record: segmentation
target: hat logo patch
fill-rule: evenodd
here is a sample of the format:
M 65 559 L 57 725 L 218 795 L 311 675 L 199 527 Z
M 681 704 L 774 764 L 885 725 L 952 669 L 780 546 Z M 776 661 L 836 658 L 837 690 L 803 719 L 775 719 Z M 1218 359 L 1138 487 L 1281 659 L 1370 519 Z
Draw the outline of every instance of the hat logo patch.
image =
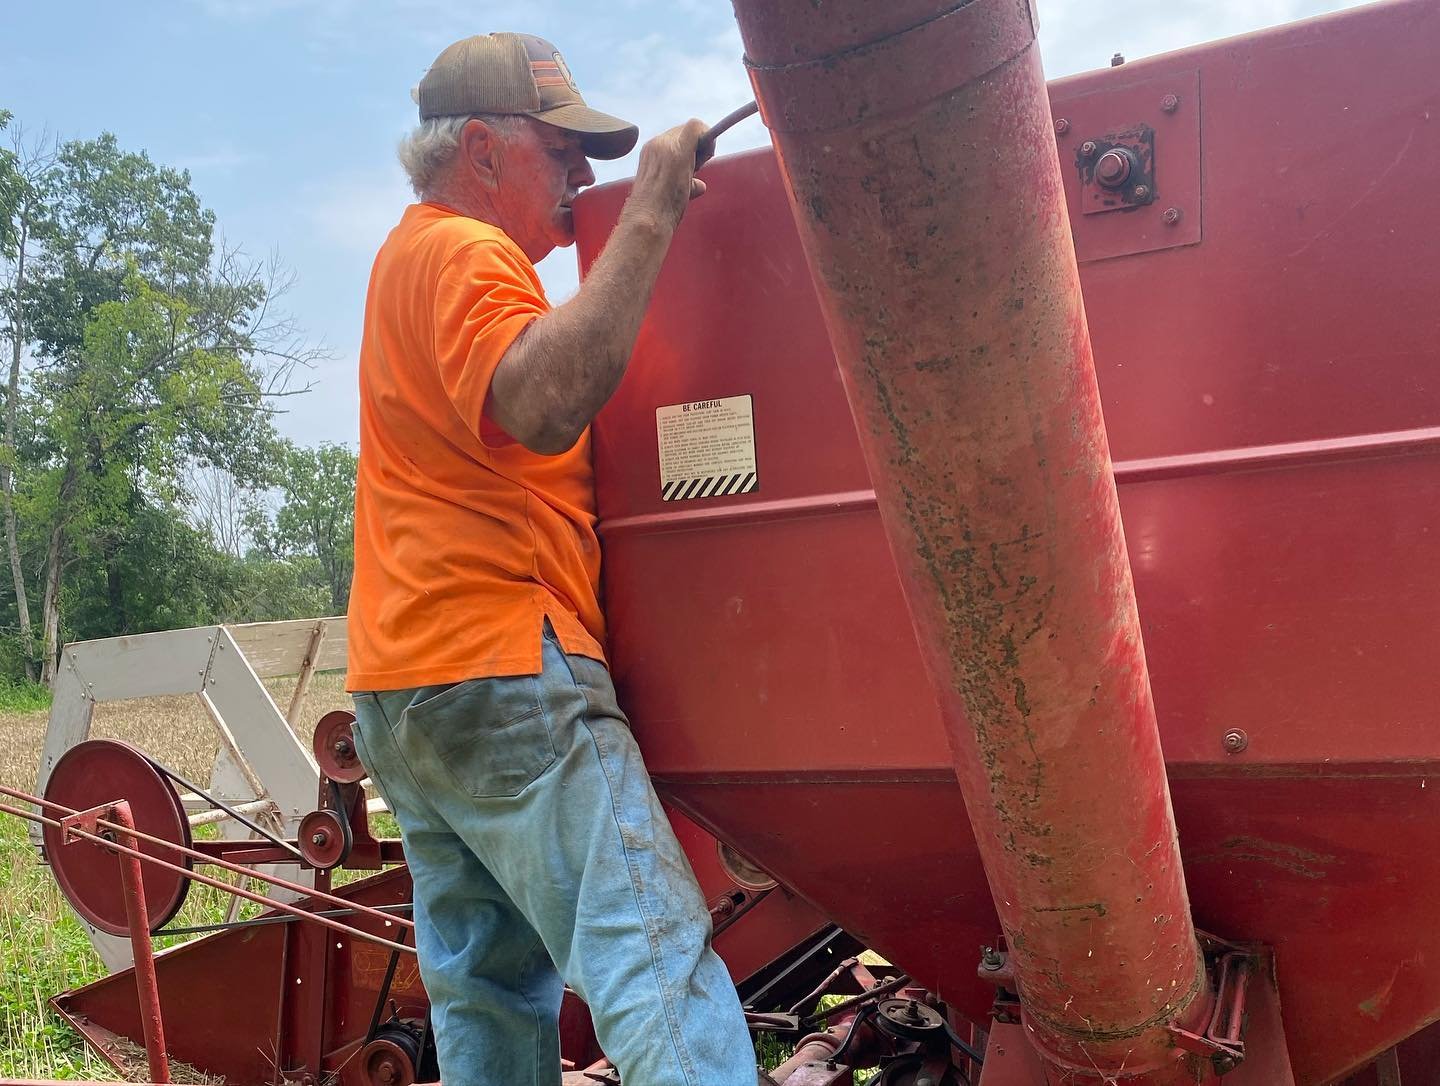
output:
M 553 60 L 561 75 L 571 90 L 579 95 L 579 90 L 572 73 L 560 53 L 557 51 L 553 53 Z

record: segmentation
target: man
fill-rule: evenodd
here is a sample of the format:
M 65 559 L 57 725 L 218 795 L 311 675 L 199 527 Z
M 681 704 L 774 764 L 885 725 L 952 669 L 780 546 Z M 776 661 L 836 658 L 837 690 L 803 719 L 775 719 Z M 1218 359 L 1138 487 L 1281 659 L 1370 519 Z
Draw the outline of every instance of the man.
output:
M 400 823 L 413 882 L 419 962 L 431 1003 L 442 1078 L 452 1086 L 553 1086 L 560 1081 L 557 1018 L 565 982 L 590 1006 L 601 1043 L 629 1086 L 753 1086 L 754 1053 L 728 972 L 710 947 L 710 920 L 692 873 L 656 798 L 606 671 L 588 425 L 623 376 L 662 259 L 689 200 L 704 191 L 692 174 L 703 125 L 696 120 L 657 137 L 643 148 L 633 190 L 608 243 L 573 300 L 551 309 L 532 265 L 573 238 L 571 201 L 595 179 L 586 157 L 618 158 L 635 146 L 636 127 L 586 107 L 555 47 L 536 37 L 498 33 L 457 42 L 442 53 L 418 86 L 421 126 L 400 148 L 417 196 L 377 255 L 369 287 L 360 362 L 361 426 L 348 682 L 355 697 L 360 754 Z

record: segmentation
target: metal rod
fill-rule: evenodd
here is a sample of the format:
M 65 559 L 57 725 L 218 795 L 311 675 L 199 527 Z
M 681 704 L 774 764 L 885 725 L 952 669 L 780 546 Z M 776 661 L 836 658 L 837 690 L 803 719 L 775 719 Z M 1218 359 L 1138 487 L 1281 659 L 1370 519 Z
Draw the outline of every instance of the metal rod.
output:
M 139 840 L 246 877 L 253 878 L 306 897 L 342 908 L 352 909 L 390 923 L 398 923 L 407 928 L 413 927 L 413 921 L 395 921 L 374 909 L 306 886 L 233 863 L 192 848 L 138 831 L 131 830 Z M 70 815 L 78 812 L 61 804 L 5 787 L 0 787 L 0 794 Z M 0 805 L 0 810 L 34 819 L 32 814 Z M 141 852 L 145 859 L 164 865 L 165 862 Z M 112 830 L 118 828 L 100 819 L 98 825 Z M 175 867 L 197 879 L 202 877 L 184 868 Z M 221 883 L 219 885 L 234 890 L 229 884 Z M 262 902 L 269 903 L 269 899 L 260 898 Z
M 235 920 L 183 927 L 166 927 L 155 932 L 155 936 L 174 936 L 205 933 L 280 924 L 294 923 L 298 918 L 288 914 L 259 916 L 244 920 Z M 357 915 L 355 908 L 308 911 L 307 916 L 339 917 Z M 379 911 L 392 914 L 405 912 L 413 909 L 413 903 L 406 903 L 371 907 Z
M 341 933 L 365 940 L 390 949 L 399 949 L 414 954 L 414 949 L 354 927 L 348 926 L 282 902 L 270 899 L 134 849 L 123 846 L 102 836 L 71 827 L 68 832 L 108 850 L 125 855 L 131 855 L 160 868 L 174 872 L 200 883 L 292 915 L 298 919 L 311 921 Z M 0 803 L 0 813 L 7 813 L 30 821 L 60 829 L 61 821 Z M 170 844 L 133 831 L 135 837 L 164 845 Z M 413 927 L 411 923 L 387 918 L 381 915 L 387 925 L 396 924 Z M 117 828 L 105 821 L 97 821 L 98 825 Z M 368 908 L 347 903 L 354 908 L 369 912 Z M 0 788 L 0 793 L 9 794 L 9 790 Z
M 117 832 L 117 842 L 135 851 L 119 860 L 122 889 L 131 942 L 143 1035 L 150 1075 L 154 1083 L 171 1083 L 148 914 L 143 888 L 143 873 L 134 832 L 134 821 L 128 802 L 121 800 L 109 808 L 114 822 L 121 827 Z
M 191 829 L 220 822 L 232 817 L 228 811 L 213 808 L 186 815 Z M 263 811 L 273 806 L 272 801 L 267 799 L 260 799 L 237 805 L 236 809 L 245 814 L 252 814 Z
M 757 101 L 752 101 L 734 110 L 708 129 L 703 138 L 712 142 L 740 122 L 758 113 L 759 107 Z
M 911 983 L 911 978 L 906 974 L 878 985 L 868 991 L 816 1012 L 802 1020 L 804 1024 L 818 1023 L 841 1014 L 867 1001 L 890 993 Z
M 773 892 L 774 887 L 765 890 L 749 892 L 746 900 L 714 925 L 712 933 L 712 938 L 721 934 L 763 901 L 768 896 Z
M 931 684 L 1013 965 L 1029 1039 L 1054 1079 L 1125 1074 L 1149 1086 L 1196 1081 L 1198 1058 L 1176 1057 L 1167 1026 L 1205 1014 L 1204 968 L 1189 905 L 1120 517 L 1031 2 L 926 0 L 901 5 L 839 0 L 821 5 L 734 0 L 751 79 L 774 144 Z
M 147 756 L 147 760 L 158 772 L 210 802 L 215 807 L 232 817 L 271 843 L 285 850 L 303 863 L 304 857 L 297 848 L 267 829 L 259 825 L 242 814 L 238 805 L 233 807 L 213 796 L 155 760 Z
M 757 101 L 752 101 L 728 114 L 705 132 L 697 145 L 696 166 L 697 171 L 714 156 L 717 138 L 740 122 L 758 112 L 759 107 Z
M 787 1013 L 794 1015 L 799 1014 L 807 1007 L 815 1004 L 841 976 L 846 974 L 858 960 L 854 958 L 847 958 L 837 966 L 811 991 L 791 1006 Z

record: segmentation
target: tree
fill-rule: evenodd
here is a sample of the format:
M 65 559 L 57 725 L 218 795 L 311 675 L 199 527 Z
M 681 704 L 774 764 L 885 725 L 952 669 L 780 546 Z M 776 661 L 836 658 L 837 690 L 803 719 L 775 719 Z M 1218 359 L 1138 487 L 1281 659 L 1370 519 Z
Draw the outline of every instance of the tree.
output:
M 42 198 L 55 162 L 56 150 L 44 137 L 28 145 L 18 130 L 11 148 L 0 148 L 0 256 L 8 270 L 3 292 L 4 315 L 9 343 L 9 363 L 4 412 L 3 437 L 0 441 L 0 502 L 3 506 L 4 533 L 16 603 L 21 650 L 27 680 L 36 679 L 34 638 L 19 543 L 15 504 L 15 472 L 17 465 L 17 427 L 21 398 L 20 382 L 27 335 L 25 302 L 30 285 L 26 275 L 31 251 L 44 227 Z M 0 130 L 7 126 L 11 115 L 0 110 Z
M 278 483 L 283 498 L 272 527 L 254 521 L 257 539 L 262 548 L 277 558 L 311 557 L 317 561 L 324 586 L 328 591 L 332 613 L 343 614 L 347 608 L 354 557 L 354 510 L 357 455 L 343 445 L 325 443 L 316 448 L 303 448 L 286 442 L 279 463 Z
M 33 234 L 40 244 L 21 284 L 11 291 L 13 343 L 30 343 L 35 359 L 29 375 L 38 435 L 23 502 L 32 528 L 43 529 L 42 678 L 49 679 L 58 647 L 66 571 L 76 563 L 102 571 L 111 632 L 128 632 L 144 625 L 125 586 L 126 554 L 155 511 L 183 520 L 187 466 L 203 462 L 228 472 L 243 485 L 259 485 L 274 443 L 273 399 L 300 391 L 288 388 L 291 371 L 318 356 L 271 305 L 289 284 L 276 262 L 258 266 L 213 243 L 214 220 L 190 188 L 188 174 L 156 165 L 146 155 L 123 151 L 109 135 L 63 144 L 33 187 L 39 209 Z M 22 627 L 29 621 L 22 571 L 14 577 Z
M 8 258 L 13 255 L 15 244 L 15 219 L 22 192 L 22 184 L 17 155 L 10 149 L 0 145 L 0 257 Z M 0 132 L 6 131 L 12 119 L 12 113 L 0 108 Z
M 291 385 L 296 370 L 321 357 L 276 305 L 293 281 L 275 259 L 257 264 L 215 239 L 215 220 L 191 188 L 189 175 L 122 148 L 111 134 L 80 141 L 26 140 L 16 131 L 0 154 L 0 346 L 8 363 L 0 454 L 0 493 L 18 636 L 4 659 L 23 662 L 28 677 L 51 678 L 61 637 L 99 637 L 199 623 L 297 617 L 344 606 L 350 572 L 354 457 L 343 449 L 302 450 L 280 441 L 272 426 L 277 398 L 308 391 Z M 261 495 L 277 487 L 283 500 L 273 521 L 257 516 Z M 0 593 L 0 624 L 8 623 L 9 601 Z M 0 110 L 0 130 L 12 119 Z

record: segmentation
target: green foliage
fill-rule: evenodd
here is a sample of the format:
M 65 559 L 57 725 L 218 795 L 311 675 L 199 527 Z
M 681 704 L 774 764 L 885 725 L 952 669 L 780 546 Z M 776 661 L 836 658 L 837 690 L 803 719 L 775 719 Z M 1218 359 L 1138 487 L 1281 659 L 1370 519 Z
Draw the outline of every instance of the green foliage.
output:
M 17 239 L 15 221 L 24 187 L 24 182 L 19 170 L 17 156 L 8 148 L 0 147 L 0 257 L 8 257 L 14 254 Z M 0 108 L 0 133 L 8 128 L 13 115 L 8 111 Z
M 51 690 L 45 685 L 20 679 L 0 678 L 0 712 L 25 712 L 48 711 L 51 704 Z
M 357 464 L 357 454 L 344 446 L 326 443 L 315 449 L 283 444 L 276 474 L 283 498 L 272 525 L 255 521 L 254 531 L 258 547 L 278 557 L 306 556 L 315 559 L 329 593 L 331 613 L 344 613 L 347 607 L 353 563 L 354 507 Z
M 81 925 L 63 904 L 59 892 L 48 870 L 38 865 L 23 821 L 0 814 L 0 1076 L 26 1078 L 96 1078 L 104 1064 L 88 1054 L 81 1039 L 45 1004 L 51 995 L 104 975 L 104 970 Z
M 0 345 L 12 366 L 4 441 L 0 441 L 0 485 L 16 526 L 6 544 L 15 559 L 0 565 L 0 629 L 32 628 L 32 637 L 0 636 L 0 675 L 22 675 L 63 641 L 200 624 L 301 617 L 335 610 L 348 592 L 355 456 L 339 446 L 306 451 L 279 440 L 272 423 L 272 396 L 286 393 L 290 371 L 314 357 L 273 303 L 286 284 L 273 266 L 252 266 L 214 245 L 215 221 L 192 188 L 189 175 L 122 147 L 107 133 L 35 151 L 0 152 L 0 284 Z M 195 480 L 206 472 L 225 483 L 224 502 L 203 514 Z M 284 499 L 273 521 L 259 513 L 247 527 L 240 515 L 275 486 Z
M 205 299 L 215 288 L 212 273 L 214 215 L 201 207 L 187 173 L 155 165 L 146 154 L 122 151 L 113 135 L 105 133 L 96 139 L 70 141 L 59 148 L 57 161 L 40 188 L 46 211 L 43 234 L 46 242 L 35 283 L 31 328 L 43 354 L 58 359 L 80 344 L 94 308 L 118 297 L 132 269 L 165 293 L 182 298 L 198 308 L 230 309 L 228 299 L 216 307 Z

